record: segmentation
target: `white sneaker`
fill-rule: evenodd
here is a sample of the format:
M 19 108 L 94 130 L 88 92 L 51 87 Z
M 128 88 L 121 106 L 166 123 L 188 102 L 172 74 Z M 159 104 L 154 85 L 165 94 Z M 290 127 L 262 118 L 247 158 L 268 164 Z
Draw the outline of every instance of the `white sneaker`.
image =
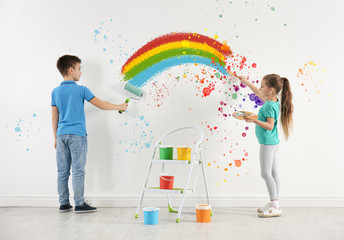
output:
M 271 203 L 266 204 L 264 207 L 261 208 L 258 208 L 257 211 L 258 213 L 262 213 L 263 212 L 271 207 Z
M 270 207 L 264 211 L 263 212 L 258 214 L 258 216 L 263 218 L 274 217 L 278 217 L 282 215 L 282 211 L 279 209 L 277 209 L 273 207 Z

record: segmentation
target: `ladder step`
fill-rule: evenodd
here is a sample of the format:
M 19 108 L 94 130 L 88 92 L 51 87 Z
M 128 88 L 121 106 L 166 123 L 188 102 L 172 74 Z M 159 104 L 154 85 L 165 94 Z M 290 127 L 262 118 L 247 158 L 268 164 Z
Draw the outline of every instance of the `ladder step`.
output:
M 181 164 L 186 165 L 191 163 L 191 160 L 170 160 L 156 159 L 152 159 L 152 162 L 155 163 L 173 164 Z M 194 161 L 194 163 L 198 163 L 198 161 Z
M 155 192 L 159 193 L 174 194 L 182 194 L 184 193 L 184 189 L 182 188 L 164 189 L 160 189 L 159 187 L 147 187 L 149 188 L 145 188 L 145 192 Z M 187 188 L 186 193 L 193 193 L 193 190 L 192 189 L 188 189 Z

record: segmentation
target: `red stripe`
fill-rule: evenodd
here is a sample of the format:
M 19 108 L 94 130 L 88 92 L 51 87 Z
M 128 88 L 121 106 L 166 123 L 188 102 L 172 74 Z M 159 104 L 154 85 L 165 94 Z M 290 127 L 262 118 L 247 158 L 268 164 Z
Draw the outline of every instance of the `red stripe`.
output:
M 155 48 L 163 44 L 165 44 L 171 42 L 182 41 L 184 40 L 196 42 L 207 44 L 208 46 L 212 47 L 221 53 L 225 56 L 227 56 L 231 54 L 232 53 L 229 47 L 229 46 L 223 44 L 216 40 L 204 35 L 193 33 L 171 33 L 164 35 L 154 39 L 146 44 L 142 47 L 130 57 L 122 67 L 122 72 L 126 65 L 139 56 L 150 50 Z

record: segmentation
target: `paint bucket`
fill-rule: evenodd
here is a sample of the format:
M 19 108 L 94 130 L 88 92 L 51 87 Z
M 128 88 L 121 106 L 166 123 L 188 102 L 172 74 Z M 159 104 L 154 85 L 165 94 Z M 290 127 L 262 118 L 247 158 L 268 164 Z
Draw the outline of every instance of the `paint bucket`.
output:
M 174 174 L 165 173 L 161 173 L 159 177 L 160 177 L 160 189 L 173 189 L 174 175 Z
M 158 224 L 159 210 L 159 208 L 153 207 L 145 207 L 147 208 L 143 208 L 144 218 L 144 224 L 147 225 L 154 225 Z
M 160 159 L 169 160 L 173 160 L 173 147 L 171 146 L 166 146 L 160 145 L 159 148 Z
M 202 222 L 202 223 L 206 222 L 210 222 L 211 220 L 211 205 L 203 204 L 198 204 L 195 206 L 196 210 L 196 214 L 197 222 Z
M 191 147 L 189 146 L 178 146 L 177 148 L 177 152 L 178 160 L 191 160 Z

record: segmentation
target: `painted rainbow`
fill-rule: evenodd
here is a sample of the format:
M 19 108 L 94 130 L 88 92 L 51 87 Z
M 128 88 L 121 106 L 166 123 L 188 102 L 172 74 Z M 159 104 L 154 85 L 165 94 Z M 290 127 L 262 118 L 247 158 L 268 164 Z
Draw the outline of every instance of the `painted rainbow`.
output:
M 230 47 L 212 38 L 200 34 L 192 33 L 170 33 L 154 39 L 146 44 L 131 56 L 122 67 L 121 72 L 123 76 L 123 80 L 126 81 L 132 85 L 138 87 L 144 86 L 150 79 L 159 73 L 171 67 L 183 64 L 192 63 L 207 65 L 219 71 L 223 74 L 228 75 L 228 73 L 225 68 L 225 59 L 232 54 Z

